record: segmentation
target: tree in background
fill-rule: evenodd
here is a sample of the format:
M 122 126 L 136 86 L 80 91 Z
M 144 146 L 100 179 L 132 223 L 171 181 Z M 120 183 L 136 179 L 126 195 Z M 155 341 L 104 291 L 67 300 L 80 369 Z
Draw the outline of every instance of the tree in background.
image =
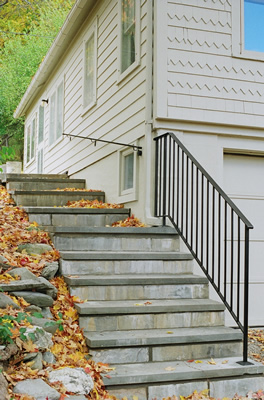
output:
M 13 114 L 35 73 L 57 34 L 74 2 L 73 0 L 0 0 L 0 147 L 7 142 L 2 140 L 8 137 L 8 145 L 14 148 L 18 159 L 22 159 L 23 149 L 24 123 L 23 118 L 16 120 L 13 118 Z

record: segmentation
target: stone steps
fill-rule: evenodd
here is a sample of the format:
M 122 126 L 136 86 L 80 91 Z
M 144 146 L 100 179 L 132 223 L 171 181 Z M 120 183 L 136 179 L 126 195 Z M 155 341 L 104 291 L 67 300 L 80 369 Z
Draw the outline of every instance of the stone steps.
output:
M 60 268 L 60 272 L 64 275 L 85 275 L 86 273 L 99 275 L 110 274 L 150 274 L 152 273 L 157 274 L 161 273 L 170 274 L 179 274 L 183 273 L 187 274 L 191 274 L 193 270 L 193 258 L 189 253 L 175 252 L 144 252 L 106 251 L 102 252 L 90 251 L 61 251 Z
M 167 275 L 160 274 L 158 275 L 134 275 L 128 274 L 126 275 L 92 275 L 66 276 L 64 281 L 69 285 L 71 295 L 77 296 L 83 300 L 115 300 L 138 299 L 142 300 L 153 299 L 199 298 L 208 298 L 208 282 L 206 278 L 189 274 Z
M 104 383 L 112 395 L 120 396 L 125 395 L 131 400 L 133 395 L 137 395 L 140 400 L 151 400 L 155 399 L 160 400 L 164 397 L 176 395 L 189 395 L 195 390 L 200 391 L 210 388 L 210 396 L 217 397 L 223 397 L 232 393 L 236 393 L 236 388 L 240 388 L 240 392 L 246 387 L 250 390 L 263 382 L 260 378 L 255 377 L 263 372 L 263 366 L 255 362 L 246 367 L 238 364 L 241 359 L 237 357 L 229 357 L 228 359 L 224 358 L 216 358 L 212 361 L 211 358 L 202 359 L 200 363 L 181 361 L 149 362 L 146 369 L 146 363 L 126 364 L 118 364 L 112 365 L 113 370 L 107 373 L 103 378 Z M 247 376 L 243 386 L 243 377 Z
M 104 202 L 105 196 L 104 192 L 99 192 L 77 191 L 75 192 L 71 191 L 41 190 L 10 190 L 9 192 L 17 205 L 26 206 L 54 206 L 58 207 L 61 206 L 65 206 L 68 201 L 74 201 L 83 199 L 88 200 L 93 200 L 97 199 Z
M 96 362 L 104 362 L 112 364 L 122 364 L 127 362 L 128 359 L 130 363 L 144 362 L 184 360 L 208 358 L 239 356 L 241 354 L 242 342 L 242 336 L 241 331 L 221 326 L 223 327 L 189 328 L 178 328 L 172 332 L 165 329 L 159 329 L 127 331 L 85 332 L 86 341 L 89 348 L 89 353 Z
M 84 179 L 76 179 L 54 178 L 50 178 L 45 181 L 41 178 L 33 178 L 22 181 L 14 178 L 8 180 L 6 184 L 7 191 L 14 190 L 24 191 L 33 190 L 54 190 L 58 188 L 63 189 L 68 188 L 72 188 L 85 189 L 85 185 L 86 183 Z
M 0 173 L 0 179 L 2 183 L 15 182 L 13 181 L 27 182 L 35 179 L 39 179 L 43 182 L 47 182 L 54 179 L 64 179 L 68 181 L 69 179 L 68 175 L 66 174 L 26 174 L 20 173 L 22 174 L 10 173 Z
M 168 227 L 160 228 L 118 228 L 104 227 L 100 228 L 80 227 L 55 227 L 54 232 L 53 241 L 56 248 L 61 251 L 88 251 L 86 250 L 93 251 L 147 251 L 179 251 L 179 243 L 178 236 L 173 229 Z
M 130 214 L 130 210 L 125 208 L 121 209 L 100 209 L 78 208 L 34 207 L 24 207 L 25 211 L 28 213 L 30 221 L 36 221 L 41 226 L 51 232 L 53 231 L 52 227 L 63 226 L 77 227 L 82 226 L 101 227 L 110 226 L 117 221 L 126 219 Z
M 167 329 L 186 328 L 208 326 L 224 326 L 224 312 L 225 308 L 221 303 L 207 299 L 178 299 L 170 300 L 166 299 L 146 301 L 139 299 L 134 300 L 108 301 L 88 301 L 75 305 L 79 315 L 79 320 L 81 328 L 88 331 L 104 331 L 121 330 L 119 331 L 150 329 Z
M 159 400 L 176 394 L 188 395 L 195 390 L 212 389 L 210 395 L 216 397 L 228 396 L 228 386 L 225 391 L 220 391 L 229 381 L 233 396 L 236 392 L 236 382 L 251 389 L 263 381 L 264 366 L 254 363 L 245 367 L 236 363 L 242 359 L 242 349 L 241 332 L 224 326 L 224 304 L 208 299 L 208 282 L 204 277 L 193 275 L 193 263 L 191 254 L 180 252 L 180 241 L 174 229 L 168 227 L 150 228 L 113 228 L 106 226 L 129 215 L 129 210 L 123 209 L 106 210 L 98 209 L 68 209 L 61 207 L 69 200 L 81 200 L 85 195 L 104 201 L 104 192 L 63 192 L 51 190 L 27 191 L 19 197 L 21 191 L 14 190 L 15 201 L 25 206 L 30 215 L 30 220 L 35 220 L 50 231 L 54 244 L 61 254 L 60 270 L 69 286 L 71 295 L 78 295 L 84 302 L 75 304 L 79 317 L 80 326 L 84 331 L 87 343 L 94 360 L 112 364 L 113 370 L 109 371 L 103 379 L 108 391 L 119 398 L 126 397 L 130 400 L 135 396 L 140 400 Z M 51 183 L 51 177 L 44 176 L 43 180 Z M 29 180 L 29 176 L 21 179 Z

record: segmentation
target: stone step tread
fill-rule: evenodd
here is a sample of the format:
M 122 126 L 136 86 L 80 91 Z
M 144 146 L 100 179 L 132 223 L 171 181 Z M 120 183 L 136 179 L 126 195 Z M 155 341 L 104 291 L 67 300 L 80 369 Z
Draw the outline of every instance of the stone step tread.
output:
M 240 377 L 244 375 L 252 375 L 263 374 L 264 370 L 264 365 L 251 360 L 252 365 L 242 366 L 236 362 L 242 361 L 240 357 L 231 357 L 229 358 L 217 358 L 212 361 L 211 359 L 202 359 L 200 363 L 184 361 L 173 361 L 157 362 L 134 364 L 127 364 L 111 365 L 111 367 L 115 369 L 107 372 L 106 376 L 103 376 L 103 380 L 106 387 L 118 385 L 125 385 L 166 382 L 191 381 L 201 379 L 218 378 Z
M 150 251 L 152 252 L 118 251 L 99 251 L 101 252 L 93 251 L 69 251 L 61 250 L 60 253 L 62 259 L 67 260 L 135 260 L 168 260 L 172 261 L 179 260 L 193 260 L 193 256 L 191 254 L 182 252 L 158 252 Z
M 54 228 L 55 233 L 62 234 L 78 234 L 82 233 L 83 234 L 88 234 L 99 235 L 104 234 L 113 236 L 113 234 L 118 235 L 143 235 L 149 237 L 152 235 L 157 236 L 162 236 L 166 235 L 178 237 L 178 235 L 175 229 L 168 227 L 85 227 L 87 226 L 75 227 L 59 226 Z
M 40 179 L 43 181 L 51 179 L 60 179 L 69 180 L 69 178 L 67 174 L 23 174 L 7 173 L 3 173 L 1 174 L 0 175 L 0 180 L 5 183 L 11 181 L 21 181 L 21 182 L 25 181 L 29 181 L 32 179 Z
M 83 179 L 79 179 L 72 178 L 70 179 L 62 177 L 54 176 L 55 177 L 50 177 L 46 179 L 44 179 L 40 177 L 36 177 L 32 176 L 34 177 L 29 177 L 21 179 L 20 179 L 17 177 L 12 177 L 8 178 L 7 182 L 33 182 L 31 183 L 40 182 L 47 182 L 62 183 L 67 184 L 67 182 L 70 183 L 80 183 L 85 184 L 87 180 Z
M 12 195 L 36 195 L 38 196 L 43 195 L 48 196 L 46 195 L 76 196 L 88 196 L 86 195 L 95 196 L 104 196 L 105 194 L 104 192 L 100 191 L 91 191 L 82 190 L 74 191 L 52 190 L 51 189 L 45 190 L 21 190 L 13 189 L 8 192 Z
M 58 207 L 44 207 L 33 206 L 31 207 L 24 207 L 25 211 L 30 214 L 93 214 L 91 215 L 98 214 L 130 214 L 130 209 L 126 208 L 116 209 L 100 209 L 82 208 L 62 207 L 64 206 Z
M 148 300 L 132 300 L 110 301 L 89 301 L 82 303 L 75 304 L 75 306 L 80 315 L 97 315 L 130 314 L 145 314 L 177 312 L 195 312 L 224 311 L 225 307 L 222 303 L 208 299 L 180 299 L 166 300 L 168 299 L 154 300 L 150 299 Z
M 98 286 L 115 285 L 144 285 L 163 285 L 202 284 L 207 284 L 208 282 L 207 278 L 202 276 L 189 274 L 146 274 L 139 275 L 131 274 L 127 274 L 125 275 L 79 275 L 65 275 L 64 277 L 66 282 L 71 286 L 90 286 L 94 285 Z
M 180 344 L 209 343 L 216 342 L 237 341 L 241 341 L 243 336 L 240 330 L 222 326 L 215 327 L 180 328 L 178 328 L 172 330 L 164 329 L 137 330 L 123 331 L 87 332 L 86 330 L 84 333 L 88 346 L 92 348 L 126 347 L 135 346 L 157 345 Z

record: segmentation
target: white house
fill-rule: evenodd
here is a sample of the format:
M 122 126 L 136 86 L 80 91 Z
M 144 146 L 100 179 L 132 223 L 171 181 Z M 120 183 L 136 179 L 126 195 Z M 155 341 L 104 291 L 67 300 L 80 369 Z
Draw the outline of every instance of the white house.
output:
M 251 296 L 250 325 L 264 325 L 264 318 L 261 305 L 264 301 L 264 185 L 263 181 L 264 165 L 264 47 L 260 39 L 264 38 L 264 0 L 77 0 L 15 112 L 15 117 L 26 115 L 24 173 L 61 173 L 68 172 L 69 176 L 86 178 L 88 188 L 105 190 L 108 201 L 125 203 L 136 215 L 150 224 L 158 224 L 154 214 L 154 181 L 155 163 L 154 138 L 168 131 L 175 133 L 189 150 L 242 210 L 255 228 L 250 233 L 250 284 Z M 125 145 L 143 146 L 141 156 L 131 147 Z M 86 138 L 124 143 L 120 145 L 85 139 Z M 78 137 L 66 137 L 63 133 Z

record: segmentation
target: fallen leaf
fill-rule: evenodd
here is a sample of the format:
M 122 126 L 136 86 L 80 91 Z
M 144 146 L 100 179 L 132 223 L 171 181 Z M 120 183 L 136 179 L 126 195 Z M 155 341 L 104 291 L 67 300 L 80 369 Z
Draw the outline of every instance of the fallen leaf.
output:
M 170 371 L 172 371 L 176 369 L 176 367 L 169 367 L 171 366 L 167 367 L 166 366 L 165 370 Z

